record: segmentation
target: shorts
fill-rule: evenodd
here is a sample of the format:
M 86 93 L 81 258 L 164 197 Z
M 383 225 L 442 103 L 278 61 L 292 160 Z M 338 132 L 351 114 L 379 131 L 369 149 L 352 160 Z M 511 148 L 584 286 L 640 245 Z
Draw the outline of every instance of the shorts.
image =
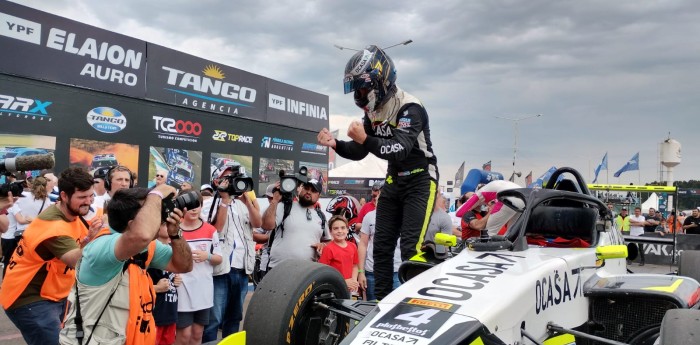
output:
M 191 312 L 178 312 L 177 329 L 180 329 L 188 327 L 196 323 L 200 325 L 205 326 L 209 324 L 210 308 Z
M 155 345 L 171 345 L 175 343 L 176 327 L 176 323 L 162 326 L 156 326 L 157 333 Z

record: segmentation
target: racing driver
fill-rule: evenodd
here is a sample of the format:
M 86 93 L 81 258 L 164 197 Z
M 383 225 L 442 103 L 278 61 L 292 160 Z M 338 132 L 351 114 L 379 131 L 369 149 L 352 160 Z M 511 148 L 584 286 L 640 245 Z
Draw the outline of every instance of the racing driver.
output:
M 376 219 L 376 232 L 374 240 L 374 268 L 377 298 L 382 299 L 392 291 L 393 277 L 393 255 L 399 236 L 402 260 L 408 260 L 421 251 L 421 247 L 434 205 L 438 176 L 437 159 L 433 152 L 430 137 L 429 122 L 426 110 L 418 99 L 404 91 L 396 85 L 396 71 L 392 60 L 377 46 L 371 45 L 353 55 L 345 67 L 344 93 L 353 92 L 355 104 L 364 110 L 363 122 L 355 121 L 349 125 L 348 134 L 352 141 L 335 140 L 327 128 L 322 129 L 317 136 L 319 144 L 333 148 L 341 156 L 347 159 L 361 160 L 369 153 L 388 161 L 387 178 L 378 203 Z

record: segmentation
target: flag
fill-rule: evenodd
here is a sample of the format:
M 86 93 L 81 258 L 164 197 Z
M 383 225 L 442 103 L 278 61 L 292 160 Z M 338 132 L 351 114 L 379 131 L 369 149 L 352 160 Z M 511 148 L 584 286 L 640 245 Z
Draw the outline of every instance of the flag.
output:
M 602 170 L 607 170 L 608 168 L 608 160 L 607 151 L 603 158 L 601 163 L 596 167 L 595 172 L 595 176 L 593 181 L 592 182 L 592 183 L 596 183 L 599 173 Z
M 491 160 L 487 162 L 482 165 L 482 170 L 489 171 L 491 171 Z
M 614 177 L 619 177 L 623 172 L 630 171 L 639 170 L 639 153 L 638 151 L 619 171 L 615 172 Z
M 462 184 L 464 179 L 464 173 L 465 163 L 463 160 L 463 162 L 457 171 L 455 175 L 454 182 L 455 180 L 454 184 L 455 188 L 457 188 L 461 187 Z
M 525 185 L 526 187 L 532 184 L 532 172 L 531 170 L 527 176 L 526 175 L 525 181 Z
M 536 188 L 534 187 L 540 188 L 544 186 L 548 181 L 551 176 L 557 169 L 555 166 L 553 166 L 548 170 L 532 183 L 533 184 L 526 187 L 531 188 Z M 560 174 L 560 178 L 564 177 Z

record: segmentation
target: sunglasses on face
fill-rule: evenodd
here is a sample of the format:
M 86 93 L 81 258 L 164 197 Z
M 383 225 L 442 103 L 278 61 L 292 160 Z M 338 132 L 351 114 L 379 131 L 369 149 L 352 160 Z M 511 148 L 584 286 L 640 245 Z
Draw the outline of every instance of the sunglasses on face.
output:
M 163 178 L 166 176 L 160 174 L 156 174 L 156 177 Z

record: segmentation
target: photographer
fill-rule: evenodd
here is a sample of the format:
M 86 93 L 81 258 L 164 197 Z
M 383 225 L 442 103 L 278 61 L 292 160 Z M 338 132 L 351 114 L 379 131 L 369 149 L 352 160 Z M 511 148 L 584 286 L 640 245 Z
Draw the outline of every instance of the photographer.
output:
M 217 188 L 217 195 L 205 201 L 202 210 L 202 218 L 213 222 L 219 234 L 221 252 L 225 260 L 214 268 L 214 307 L 210 308 L 209 323 L 205 328 L 202 340 L 208 342 L 216 340 L 220 326 L 222 330 L 222 338 L 238 331 L 243 315 L 243 306 L 248 289 L 248 275 L 253 272 L 255 264 L 255 243 L 253 239 L 253 232 L 254 228 L 260 227 L 262 223 L 259 204 L 251 191 L 253 186 L 252 179 L 246 176 L 244 168 L 236 163 L 221 167 L 214 174 L 212 184 Z M 246 186 L 239 190 L 238 185 Z
M 269 255 L 268 272 L 281 262 L 288 259 L 299 259 L 313 261 L 320 255 L 325 244 L 331 238 L 325 224 L 325 217 L 321 211 L 315 207 L 322 189 L 322 183 L 318 180 L 312 179 L 302 184 L 298 197 L 298 201 L 292 200 L 292 192 L 295 188 L 287 188 L 284 192 L 285 196 L 279 192 L 280 182 L 277 183 L 273 198 L 263 216 L 262 228 L 269 231 L 274 230 L 274 237 L 272 234 Z M 289 213 L 285 216 L 285 204 L 289 205 Z
M 75 266 L 81 256 L 81 248 L 88 234 L 88 227 L 81 217 L 86 214 L 92 201 L 93 189 L 92 177 L 85 169 L 74 167 L 62 172 L 58 182 L 61 203 L 49 206 L 27 227 L 12 256 L 0 289 L 0 302 L 9 318 L 21 332 L 25 341 L 29 344 L 57 344 L 58 337 L 65 301 L 75 280 Z M 95 232 L 101 226 L 101 222 L 95 222 L 89 232 Z
M 193 262 L 190 247 L 182 237 L 179 226 L 180 219 L 187 206 L 174 206 L 171 198 L 176 189 L 167 185 L 160 185 L 150 191 L 144 188 L 122 188 L 113 195 L 107 207 L 110 229 L 104 229 L 85 247 L 80 265 L 77 269 L 77 280 L 69 297 L 70 306 L 60 338 L 60 344 L 93 344 L 107 340 L 127 344 L 155 344 L 156 328 L 152 313 L 156 294 L 151 280 L 146 272 L 146 268 L 156 268 L 178 273 L 191 272 Z M 171 246 L 166 245 L 155 239 L 162 222 L 167 222 Z M 173 212 L 163 213 L 164 206 Z

